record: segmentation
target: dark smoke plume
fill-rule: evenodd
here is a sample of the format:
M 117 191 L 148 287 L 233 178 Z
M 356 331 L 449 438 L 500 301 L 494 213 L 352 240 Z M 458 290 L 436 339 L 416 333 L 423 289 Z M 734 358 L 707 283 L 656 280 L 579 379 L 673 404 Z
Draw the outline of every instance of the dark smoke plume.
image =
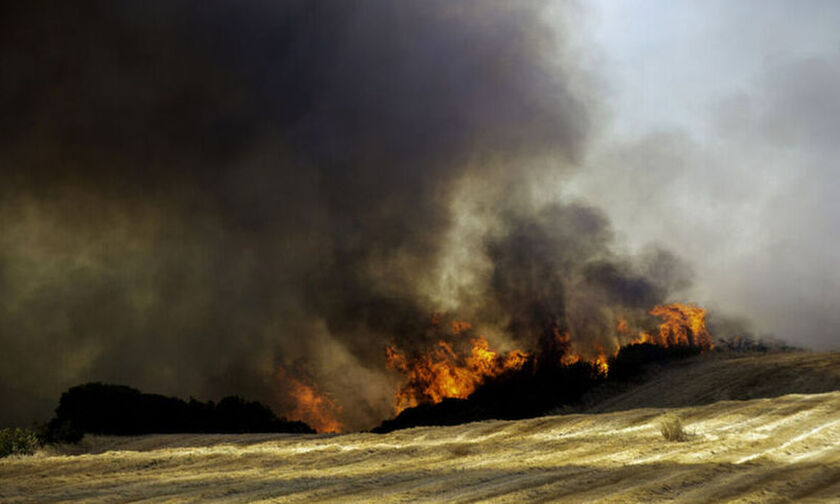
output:
M 530 201 L 529 180 L 566 170 L 584 151 L 590 116 L 579 70 L 562 56 L 563 36 L 546 24 L 542 7 L 529 2 L 244 1 L 154 1 L 6 2 L 0 8 L 0 163 L 3 171 L 0 186 L 0 423 L 46 419 L 62 389 L 86 381 L 117 382 L 155 392 L 214 399 L 230 393 L 270 402 L 281 416 L 290 405 L 277 371 L 279 365 L 304 374 L 341 401 L 349 428 L 369 427 L 391 412 L 392 387 L 383 365 L 383 345 L 421 337 L 431 312 L 462 312 L 513 340 L 535 342 L 547 324 L 561 324 L 586 333 L 608 324 L 596 303 L 634 308 L 661 299 L 672 285 L 672 275 L 658 278 L 639 262 L 612 257 L 609 226 L 598 210 L 572 205 L 542 206 Z M 670 256 L 657 254 L 653 268 L 663 268 Z
M 650 249 L 640 257 L 622 257 L 613 252 L 614 236 L 605 215 L 598 209 L 580 204 L 566 204 L 554 203 L 524 215 L 513 212 L 505 217 L 499 234 L 487 239 L 487 254 L 493 265 L 488 284 L 490 292 L 483 297 L 495 313 L 504 315 L 498 322 L 515 341 L 529 348 L 550 344 L 558 333 L 569 333 L 575 337 L 579 352 L 590 352 L 598 345 L 608 349 L 618 340 L 617 325 L 620 319 L 644 320 L 649 309 L 689 284 L 689 268 L 666 250 Z M 487 319 L 490 314 L 485 314 L 479 319 Z

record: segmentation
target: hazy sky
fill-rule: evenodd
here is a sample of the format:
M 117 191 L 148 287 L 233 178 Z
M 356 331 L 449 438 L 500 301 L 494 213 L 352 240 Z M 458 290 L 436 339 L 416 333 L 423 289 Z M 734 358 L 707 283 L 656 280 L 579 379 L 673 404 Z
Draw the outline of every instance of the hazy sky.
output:
M 840 3 L 828 1 L 796 2 L 770 1 L 602 1 L 587 2 L 593 52 L 586 55 L 587 63 L 601 79 L 606 116 L 579 176 L 563 188 L 597 204 L 608 211 L 615 227 L 630 246 L 639 247 L 653 239 L 690 261 L 695 271 L 694 299 L 711 307 L 751 319 L 757 329 L 801 345 L 838 349 L 840 325 L 840 202 L 837 197 L 840 155 Z

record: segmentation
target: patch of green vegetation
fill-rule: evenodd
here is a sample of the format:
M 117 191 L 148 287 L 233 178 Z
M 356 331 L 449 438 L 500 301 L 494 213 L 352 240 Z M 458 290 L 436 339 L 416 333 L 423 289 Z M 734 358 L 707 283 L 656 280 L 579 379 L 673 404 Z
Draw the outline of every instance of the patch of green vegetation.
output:
M 5 428 L 0 431 L 0 457 L 4 457 L 12 455 L 29 455 L 34 453 L 42 444 L 37 434 L 31 430 L 18 428 Z

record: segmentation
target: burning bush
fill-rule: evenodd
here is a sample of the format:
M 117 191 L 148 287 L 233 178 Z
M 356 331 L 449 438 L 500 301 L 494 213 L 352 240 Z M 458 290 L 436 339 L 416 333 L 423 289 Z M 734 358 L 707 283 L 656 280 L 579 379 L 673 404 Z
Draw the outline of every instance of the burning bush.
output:
M 304 422 L 313 427 L 318 433 L 338 433 L 343 431 L 345 426 L 339 419 L 343 409 L 330 397 L 313 384 L 291 375 L 281 365 L 277 372 L 277 378 L 284 384 L 286 392 L 293 405 L 288 414 L 290 418 Z
M 398 371 L 406 377 L 396 394 L 395 408 L 398 413 L 409 407 L 414 407 L 422 403 L 437 403 L 446 398 L 466 398 L 485 380 L 522 367 L 528 358 L 527 354 L 518 350 L 503 355 L 490 349 L 488 341 L 480 337 L 470 340 L 471 346 L 469 355 L 461 356 L 453 349 L 453 345 L 443 340 L 437 342 L 429 353 L 407 356 L 392 346 L 386 349 L 388 367 Z
M 469 354 L 456 352 L 454 344 L 440 340 L 431 351 L 409 356 L 389 346 L 387 350 L 387 365 L 405 377 L 395 396 L 396 418 L 384 422 L 373 431 L 384 432 L 419 425 L 448 425 L 484 419 L 518 419 L 546 414 L 560 406 L 577 403 L 585 393 L 603 381 L 622 382 L 639 375 L 650 365 L 695 355 L 713 346 L 705 324 L 706 310 L 690 305 L 676 303 L 654 307 L 649 313 L 661 319 L 656 331 L 640 330 L 637 336 L 609 356 L 603 347 L 595 346 L 589 357 L 571 351 L 572 341 L 570 333 L 555 327 L 545 333 L 539 353 L 528 353 L 516 350 L 503 354 L 493 351 L 484 338 L 472 338 Z M 618 323 L 619 333 L 630 334 L 630 326 L 625 319 Z

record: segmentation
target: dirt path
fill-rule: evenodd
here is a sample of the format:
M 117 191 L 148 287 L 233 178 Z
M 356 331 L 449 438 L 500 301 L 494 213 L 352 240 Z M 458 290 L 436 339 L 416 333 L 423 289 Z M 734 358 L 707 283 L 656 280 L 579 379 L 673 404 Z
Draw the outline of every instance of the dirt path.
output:
M 724 402 L 682 408 L 646 408 L 604 413 L 557 416 L 519 421 L 491 421 L 451 427 L 420 428 L 380 435 L 363 433 L 334 436 L 250 435 L 235 436 L 179 435 L 86 439 L 77 455 L 41 453 L 35 456 L 0 460 L 0 503 L 39 502 L 426 502 L 719 502 L 837 502 L 840 495 L 840 392 Z M 666 442 L 657 426 L 667 414 L 676 414 L 693 434 L 687 442 Z

